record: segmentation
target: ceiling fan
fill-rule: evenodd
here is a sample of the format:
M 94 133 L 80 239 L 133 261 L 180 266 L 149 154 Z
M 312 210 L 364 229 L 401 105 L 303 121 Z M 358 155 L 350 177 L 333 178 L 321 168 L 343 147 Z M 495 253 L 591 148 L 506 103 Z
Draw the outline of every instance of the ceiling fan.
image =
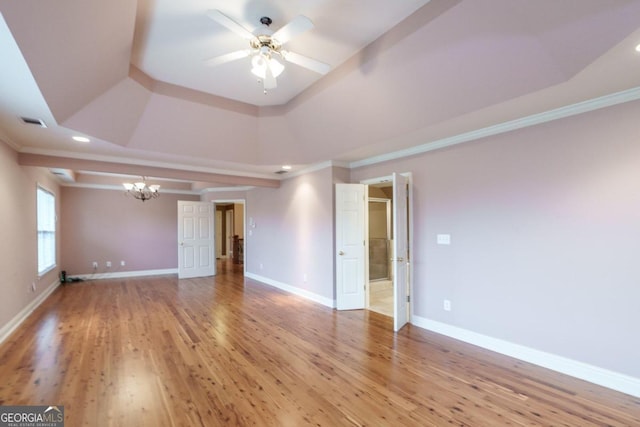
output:
M 253 33 L 215 8 L 206 12 L 210 18 L 249 41 L 249 48 L 229 53 L 206 60 L 205 65 L 216 66 L 250 56 L 252 65 L 251 72 L 262 80 L 265 94 L 268 89 L 273 89 L 277 87 L 276 79 L 284 69 L 284 65 L 276 58 L 281 58 L 288 62 L 298 65 L 323 75 L 331 69 L 329 65 L 308 57 L 283 49 L 283 45 L 296 36 L 314 27 L 311 20 L 303 15 L 299 15 L 274 33 L 269 27 L 272 22 L 271 18 L 265 16 L 260 19 L 261 26 Z

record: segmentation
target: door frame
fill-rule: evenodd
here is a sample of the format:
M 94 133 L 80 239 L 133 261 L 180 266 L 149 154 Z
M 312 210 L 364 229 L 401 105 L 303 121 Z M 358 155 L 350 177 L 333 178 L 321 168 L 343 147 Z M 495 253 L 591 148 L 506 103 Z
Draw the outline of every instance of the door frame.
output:
M 414 273 L 414 254 L 413 243 L 414 245 L 413 208 L 414 204 L 412 186 L 413 188 L 411 171 L 397 174 L 407 178 L 408 188 L 407 214 L 408 216 L 408 239 L 409 267 L 408 271 L 409 277 L 409 323 L 412 323 L 414 308 L 414 285 L 413 281 Z M 366 249 L 365 266 L 365 281 L 367 288 L 366 296 L 369 296 L 369 263 L 368 220 L 368 209 L 366 209 L 365 220 L 366 237 L 365 242 Z M 358 183 L 368 186 L 373 184 L 390 183 L 390 186 L 393 182 L 393 175 L 388 175 L 384 176 L 362 180 Z
M 213 203 L 214 209 L 214 213 L 216 209 L 216 204 L 229 204 L 227 203 L 241 204 L 243 207 L 243 213 L 242 215 L 243 221 L 244 251 L 243 252 L 243 275 L 246 274 L 247 258 L 247 220 L 246 222 L 247 214 L 247 206 L 246 199 L 212 199 L 210 203 Z

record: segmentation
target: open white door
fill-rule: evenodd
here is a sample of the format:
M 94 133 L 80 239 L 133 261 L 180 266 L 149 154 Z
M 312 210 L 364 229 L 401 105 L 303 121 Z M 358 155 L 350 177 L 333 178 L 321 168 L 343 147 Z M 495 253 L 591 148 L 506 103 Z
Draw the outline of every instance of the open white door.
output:
M 209 202 L 178 201 L 178 253 L 179 259 L 178 274 L 179 278 L 187 278 L 211 276 L 216 274 L 215 255 L 214 222 L 214 204 Z
M 361 184 L 336 184 L 336 305 L 338 310 L 365 309 L 365 226 L 366 186 Z
M 394 294 L 394 331 L 398 331 L 408 322 L 409 313 L 408 288 L 409 284 L 408 275 L 408 234 L 407 201 L 408 195 L 407 178 L 394 172 L 393 177 L 393 268 Z

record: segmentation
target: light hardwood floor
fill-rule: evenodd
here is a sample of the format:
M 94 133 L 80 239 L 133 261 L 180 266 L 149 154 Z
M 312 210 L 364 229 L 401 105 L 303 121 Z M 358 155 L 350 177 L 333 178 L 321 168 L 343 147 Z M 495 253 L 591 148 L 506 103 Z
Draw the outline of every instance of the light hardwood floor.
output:
M 218 277 L 180 280 L 173 276 L 95 281 L 59 287 L 0 347 L 0 404 L 56 404 L 65 406 L 66 426 L 241 426 L 248 425 L 281 426 L 432 426 L 453 425 L 478 426 L 528 425 L 557 426 L 640 426 L 640 400 L 410 326 L 394 335 L 390 318 L 367 310 L 338 312 L 244 278 L 230 264 L 222 263 Z

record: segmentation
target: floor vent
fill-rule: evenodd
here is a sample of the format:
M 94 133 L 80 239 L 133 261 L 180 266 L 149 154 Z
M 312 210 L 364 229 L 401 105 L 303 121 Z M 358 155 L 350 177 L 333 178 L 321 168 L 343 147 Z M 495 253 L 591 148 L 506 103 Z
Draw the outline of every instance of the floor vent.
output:
M 47 127 L 44 121 L 40 119 L 36 119 L 25 117 L 21 117 L 22 121 L 27 124 L 36 125 L 45 128 Z

